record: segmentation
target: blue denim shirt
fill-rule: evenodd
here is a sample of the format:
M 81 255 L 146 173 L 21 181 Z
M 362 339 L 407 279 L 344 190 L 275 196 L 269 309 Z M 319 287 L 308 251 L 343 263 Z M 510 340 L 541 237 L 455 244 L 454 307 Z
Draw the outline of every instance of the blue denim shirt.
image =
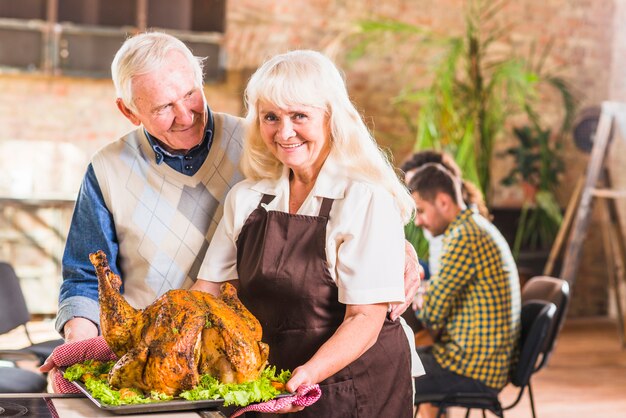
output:
M 55 327 L 62 336 L 65 322 L 75 317 L 87 318 L 99 326 L 98 284 L 95 269 L 89 260 L 88 254 L 101 249 L 110 257 L 109 261 L 112 271 L 119 275 L 120 271 L 118 263 L 118 244 L 114 220 L 106 205 L 92 165 L 89 163 L 78 194 L 69 230 L 62 261 L 62 274 L 63 280 L 60 291 L 59 304 Z M 156 164 L 164 163 L 176 171 L 191 176 L 198 171 L 207 158 L 213 139 L 213 115 L 208 109 L 208 118 L 203 141 L 183 155 L 171 154 L 163 148 L 158 140 L 146 132 L 147 137 L 154 151 Z

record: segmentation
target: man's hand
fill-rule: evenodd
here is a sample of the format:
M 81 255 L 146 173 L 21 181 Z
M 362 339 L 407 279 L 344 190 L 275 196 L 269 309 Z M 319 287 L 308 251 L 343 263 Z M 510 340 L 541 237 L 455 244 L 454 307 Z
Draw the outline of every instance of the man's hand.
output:
M 48 372 L 48 380 L 52 387 L 53 392 L 58 393 L 77 393 L 77 388 L 72 384 L 63 378 L 62 374 L 58 368 L 60 366 L 68 366 L 86 361 L 91 359 L 103 361 L 116 360 L 117 356 L 113 353 L 102 336 L 83 340 L 65 343 L 55 348 L 44 364 L 40 367 L 40 371 L 44 372 Z
M 98 335 L 98 329 L 96 325 L 91 321 L 85 318 L 76 317 L 66 322 L 64 326 L 65 341 L 68 343 L 87 339 L 99 336 Z
M 96 325 L 88 319 L 77 317 L 68 321 L 64 326 L 65 341 L 68 343 L 84 340 L 98 336 L 98 329 Z M 61 393 L 66 392 L 57 385 L 61 376 L 56 364 L 52 359 L 53 355 L 50 355 L 40 367 L 39 370 L 43 373 L 48 373 L 48 379 L 51 384 L 52 388 L 55 393 Z
M 421 280 L 425 273 L 419 264 L 417 255 L 412 245 L 407 240 L 405 243 L 405 268 L 404 273 L 405 295 L 405 302 L 397 305 L 392 305 L 392 311 L 389 313 L 392 320 L 396 319 L 412 304 L 414 297 L 418 290 Z

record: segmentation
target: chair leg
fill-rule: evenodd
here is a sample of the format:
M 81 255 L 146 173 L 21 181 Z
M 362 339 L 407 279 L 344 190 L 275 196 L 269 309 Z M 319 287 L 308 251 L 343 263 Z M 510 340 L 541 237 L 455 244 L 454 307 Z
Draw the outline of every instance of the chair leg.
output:
M 437 418 L 446 418 L 447 416 L 447 408 L 442 404 L 440 404 L 437 415 Z
M 535 410 L 534 401 L 531 384 L 529 380 L 527 387 L 528 385 L 528 390 L 531 408 L 533 418 L 536 418 L 536 414 Z

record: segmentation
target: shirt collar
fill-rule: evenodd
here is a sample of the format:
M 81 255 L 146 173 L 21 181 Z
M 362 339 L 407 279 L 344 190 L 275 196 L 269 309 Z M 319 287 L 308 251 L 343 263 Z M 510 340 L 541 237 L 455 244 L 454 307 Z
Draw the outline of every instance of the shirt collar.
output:
M 311 193 L 313 196 L 322 198 L 339 199 L 343 198 L 346 190 L 348 180 L 347 171 L 339 162 L 338 158 L 334 156 L 332 150 L 321 169 Z M 290 171 L 287 167 L 283 167 L 282 175 L 277 179 L 264 179 L 252 186 L 252 190 L 265 194 L 276 195 L 289 188 L 289 179 Z
M 447 235 L 458 226 L 463 223 L 474 214 L 474 212 L 471 208 L 467 208 L 463 210 L 462 210 L 448 226 L 445 231 L 444 235 Z
M 159 140 L 152 136 L 144 127 L 144 132 L 149 142 L 149 143 L 155 154 L 155 159 L 157 164 L 162 163 L 165 157 L 178 157 L 188 155 L 194 156 L 199 152 L 202 147 L 207 147 L 209 150 L 212 143 L 214 128 L 214 118 L 210 108 L 207 107 L 207 111 L 208 117 L 202 142 L 190 149 L 184 154 L 176 155 L 169 152 L 162 147 Z

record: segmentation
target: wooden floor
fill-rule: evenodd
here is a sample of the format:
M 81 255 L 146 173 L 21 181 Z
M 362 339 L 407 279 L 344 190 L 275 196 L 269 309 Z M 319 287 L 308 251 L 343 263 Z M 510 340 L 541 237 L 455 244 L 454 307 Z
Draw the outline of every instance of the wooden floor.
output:
M 603 318 L 592 319 L 568 319 L 557 341 L 557 345 L 547 367 L 535 374 L 532 379 L 538 418 L 626 418 L 626 350 L 621 350 L 615 323 Z M 51 321 L 33 323 L 30 327 L 32 337 L 36 342 L 57 337 Z M 0 349 L 18 347 L 27 344 L 22 331 L 13 331 L 10 335 L 0 336 Z M 532 417 L 527 395 L 525 395 L 519 405 L 505 413 L 506 418 L 525 418 Z M 504 404 L 513 399 L 516 393 L 512 387 L 506 387 L 501 396 Z M 450 418 L 464 417 L 464 411 L 457 409 L 450 412 Z M 473 411 L 472 417 L 481 417 L 480 411 Z
M 604 318 L 598 319 L 568 319 L 558 339 L 556 348 L 546 367 L 533 376 L 532 382 L 537 418 L 626 418 L 626 350 L 621 350 L 616 324 Z M 532 416 L 527 393 L 515 408 L 505 412 L 506 418 L 527 418 Z M 516 397 L 517 391 L 510 385 L 500 394 L 504 404 L 508 405 Z M 457 409 L 450 414 L 451 418 L 464 417 L 464 411 Z M 470 416 L 481 417 L 480 411 L 473 411 Z

